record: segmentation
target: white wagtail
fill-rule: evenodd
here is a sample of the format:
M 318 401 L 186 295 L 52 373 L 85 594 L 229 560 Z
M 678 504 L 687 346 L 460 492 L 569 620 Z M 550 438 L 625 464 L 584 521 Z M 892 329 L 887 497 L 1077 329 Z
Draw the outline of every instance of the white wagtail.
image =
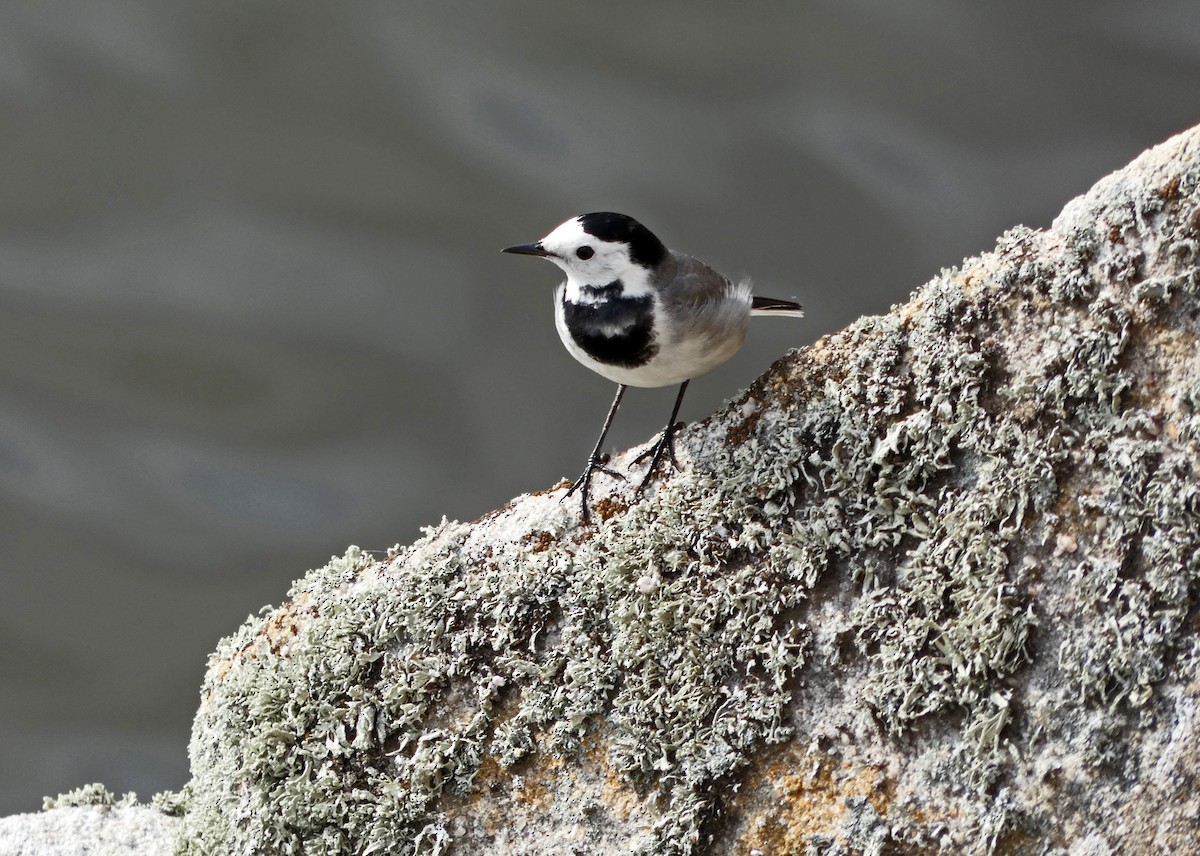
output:
M 608 459 L 600 451 L 627 386 L 650 388 L 681 384 L 670 418 L 655 445 L 637 459 L 652 458 L 637 493 L 643 493 L 666 454 L 675 468 L 679 468 L 673 448 L 676 420 L 689 380 L 727 361 L 742 346 L 751 314 L 802 316 L 801 306 L 796 302 L 752 296 L 749 281 L 733 282 L 696 259 L 668 249 L 651 231 L 630 217 L 616 213 L 600 212 L 577 216 L 563 223 L 538 242 L 505 248 L 503 252 L 546 257 L 566 273 L 566 280 L 555 291 L 555 324 L 566 349 L 582 364 L 619 385 L 616 395 L 585 469 L 565 495 L 581 489 L 583 521 L 589 518 L 588 502 L 591 477 L 597 470 L 623 480 L 624 476 L 605 466 Z

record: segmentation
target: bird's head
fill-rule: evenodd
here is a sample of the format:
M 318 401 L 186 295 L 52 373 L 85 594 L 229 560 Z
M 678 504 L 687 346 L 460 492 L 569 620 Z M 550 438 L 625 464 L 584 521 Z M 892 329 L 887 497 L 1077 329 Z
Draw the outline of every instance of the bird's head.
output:
M 648 288 L 654 272 L 667 256 L 667 249 L 655 235 L 631 217 L 618 213 L 598 212 L 572 217 L 537 242 L 505 248 L 503 252 L 538 256 L 548 259 L 563 269 L 570 281 L 580 286 L 600 287 L 619 280 L 624 284 L 627 293 Z

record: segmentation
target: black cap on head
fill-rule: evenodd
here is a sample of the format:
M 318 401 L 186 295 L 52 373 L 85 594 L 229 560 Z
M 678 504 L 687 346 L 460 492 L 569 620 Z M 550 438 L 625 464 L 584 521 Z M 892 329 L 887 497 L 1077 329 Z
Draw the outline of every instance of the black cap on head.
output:
M 631 217 L 623 214 L 608 212 L 596 212 L 578 216 L 578 220 L 585 232 L 603 241 L 627 243 L 630 247 L 630 257 L 632 261 L 645 267 L 655 267 L 663 261 L 667 253 L 667 248 L 652 232 Z

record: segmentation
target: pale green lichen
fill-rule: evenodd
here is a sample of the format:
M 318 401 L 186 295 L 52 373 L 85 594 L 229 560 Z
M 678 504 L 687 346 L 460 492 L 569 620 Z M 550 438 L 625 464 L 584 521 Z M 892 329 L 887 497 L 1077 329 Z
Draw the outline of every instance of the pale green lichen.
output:
M 129 792 L 121 796 L 110 791 L 101 783 L 92 783 L 52 797 L 43 797 L 43 809 L 47 810 L 59 808 L 78 807 L 126 808 L 138 805 L 137 793 Z
M 823 663 L 858 694 L 890 739 L 937 724 L 958 734 L 959 748 L 939 770 L 939 786 L 978 801 L 977 847 L 994 851 L 1008 831 L 1036 829 L 1036 811 L 997 785 L 1010 776 L 1014 752 L 1069 726 L 1098 747 L 1126 713 L 1145 707 L 1191 635 L 1200 569 L 1200 494 L 1195 477 L 1200 369 L 1187 368 L 1170 418 L 1184 444 L 1164 443 L 1164 407 L 1130 404 L 1146 360 L 1163 359 L 1142 347 L 1150 327 L 1170 323 L 1185 328 L 1194 349 L 1197 293 L 1195 237 L 1174 201 L 1147 202 L 1144 194 L 1093 227 L 1076 223 L 1058 245 L 1025 228 L 1006 234 L 990 261 L 991 281 L 973 282 L 973 267 L 946 271 L 914 295 L 916 310 L 865 320 L 826 343 L 821 363 L 801 352 L 778 366 L 724 415 L 703 428 L 704 453 L 650 497 L 585 533 L 548 534 L 544 550 L 499 543 L 486 552 L 469 546 L 472 527 L 445 522 L 382 568 L 356 549 L 296 584 L 289 607 L 249 621 L 214 654 L 192 743 L 193 779 L 183 845 L 191 853 L 440 853 L 453 845 L 445 799 L 469 792 L 486 759 L 511 769 L 547 753 L 578 759 L 601 732 L 605 765 L 636 790 L 661 796 L 644 852 L 690 853 L 702 851 L 727 791 L 763 745 L 790 739 L 805 690 L 796 682 L 813 658 L 812 610 L 822 599 L 845 598 L 847 652 Z M 1076 604 L 1069 629 L 1038 610 L 1035 571 L 1058 560 L 1072 564 L 1064 595 Z M 1062 704 L 1055 719 L 1022 712 L 1015 681 L 1039 648 L 1043 676 Z M 1086 556 L 1053 556 L 1050 539 L 1065 528 L 1086 537 Z M 882 842 L 881 821 L 873 811 L 854 822 L 855 841 Z M 1196 177 L 1187 173 L 1175 187 L 1180 196 L 1195 197 Z

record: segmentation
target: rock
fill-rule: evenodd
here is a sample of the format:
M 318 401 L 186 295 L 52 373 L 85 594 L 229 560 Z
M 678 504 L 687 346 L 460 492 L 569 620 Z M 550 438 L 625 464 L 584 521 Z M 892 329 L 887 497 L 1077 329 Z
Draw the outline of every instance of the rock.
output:
M 619 482 L 595 502 L 599 526 L 582 527 L 564 486 L 516 501 L 472 525 L 446 522 L 381 562 L 355 549 L 295 584 L 287 604 L 247 623 L 212 656 L 191 746 L 194 780 L 183 831 L 191 852 L 421 853 L 1011 853 L 1194 852 L 1200 813 L 1197 606 L 1200 577 L 1200 272 L 1200 129 L 1153 149 L 1069 205 L 1049 230 L 1012 229 L 992 252 L 943 272 L 902 305 L 788 355 L 722 411 L 679 437 L 685 466 L 640 502 Z
M 1012 229 L 993 251 L 940 274 L 900 306 L 787 355 L 721 412 L 678 435 L 683 468 L 638 502 L 627 484 L 601 482 L 594 528 L 580 525 L 576 501 L 560 503 L 566 485 L 523 498 L 473 524 L 445 522 L 381 561 L 354 549 L 296 583 L 284 606 L 249 620 L 212 655 L 190 746 L 194 780 L 180 798 L 184 853 L 757 854 L 1011 853 L 1066 854 L 1196 852 L 1200 804 L 1200 610 L 1200 128 L 1151 150 L 1068 205 L 1049 230 Z M 612 462 L 632 469 L 633 451 Z
M 178 818 L 170 816 L 165 805 L 150 807 L 137 805 L 135 794 L 119 800 L 100 785 L 90 785 L 46 802 L 46 811 L 0 818 L 0 853 L 4 856 L 169 856 L 174 853 L 179 823 Z

